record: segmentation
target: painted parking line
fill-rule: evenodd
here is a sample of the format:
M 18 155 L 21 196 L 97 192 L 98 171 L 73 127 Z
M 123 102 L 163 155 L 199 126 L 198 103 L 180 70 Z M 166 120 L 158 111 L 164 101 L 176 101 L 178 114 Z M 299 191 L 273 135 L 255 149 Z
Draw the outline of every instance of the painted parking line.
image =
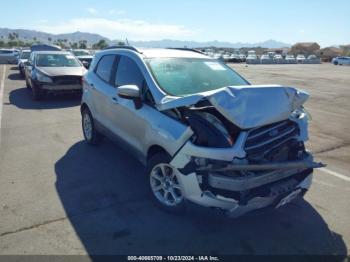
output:
M 323 172 L 336 177 L 346 181 L 349 182 L 350 182 L 350 177 L 344 175 L 339 173 L 326 168 L 319 168 L 321 169 L 317 169 Z
M 0 84 L 0 146 L 1 144 L 1 129 L 2 115 L 3 101 L 4 87 L 5 79 L 6 69 L 6 65 L 3 65 L 2 76 Z

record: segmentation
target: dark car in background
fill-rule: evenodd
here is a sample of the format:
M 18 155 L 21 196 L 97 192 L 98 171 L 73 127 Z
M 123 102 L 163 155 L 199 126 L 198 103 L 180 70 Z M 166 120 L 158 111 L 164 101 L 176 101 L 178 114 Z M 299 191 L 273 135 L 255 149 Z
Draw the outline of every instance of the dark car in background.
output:
M 87 69 L 89 68 L 93 58 L 93 56 L 90 52 L 90 51 L 82 49 L 76 49 L 71 51 L 71 53 L 75 55 L 82 63 Z
M 49 93 L 70 92 L 81 92 L 82 88 L 82 77 L 85 73 L 86 69 L 78 59 L 69 52 L 59 51 L 36 51 L 31 53 L 30 57 L 25 68 L 25 78 L 27 87 L 31 88 L 33 99 L 38 100 L 42 99 L 44 95 Z

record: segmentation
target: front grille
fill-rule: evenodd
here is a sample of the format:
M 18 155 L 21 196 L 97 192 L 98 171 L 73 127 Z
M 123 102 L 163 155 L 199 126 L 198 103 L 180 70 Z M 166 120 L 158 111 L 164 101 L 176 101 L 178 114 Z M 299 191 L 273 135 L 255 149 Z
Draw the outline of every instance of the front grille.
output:
M 59 85 L 77 85 L 81 83 L 81 76 L 56 76 L 58 77 L 53 77 L 53 80 L 54 84 Z
M 299 129 L 297 123 L 288 120 L 286 121 L 280 122 L 265 126 L 253 129 L 248 132 L 248 136 L 245 145 L 245 150 L 248 156 L 248 158 L 252 159 L 263 158 L 271 152 L 283 147 L 287 144 L 292 140 L 296 141 L 296 138 L 299 134 Z

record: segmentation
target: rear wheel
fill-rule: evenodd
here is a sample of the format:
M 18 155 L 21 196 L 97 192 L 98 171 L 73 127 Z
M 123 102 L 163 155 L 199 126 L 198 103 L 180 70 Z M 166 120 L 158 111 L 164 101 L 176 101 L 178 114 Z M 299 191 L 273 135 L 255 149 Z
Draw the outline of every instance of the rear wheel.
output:
M 147 173 L 149 177 L 150 187 L 151 194 L 153 202 L 159 207 L 164 210 L 168 212 L 175 213 L 180 213 L 185 211 L 185 200 L 183 196 L 183 191 L 181 185 L 180 185 L 176 175 L 176 169 L 169 164 L 171 157 L 164 153 L 158 153 L 150 158 L 148 162 L 147 169 Z
M 92 145 L 95 145 L 99 143 L 102 139 L 102 135 L 96 130 L 92 116 L 88 108 L 85 108 L 82 112 L 82 126 L 84 137 L 87 142 Z

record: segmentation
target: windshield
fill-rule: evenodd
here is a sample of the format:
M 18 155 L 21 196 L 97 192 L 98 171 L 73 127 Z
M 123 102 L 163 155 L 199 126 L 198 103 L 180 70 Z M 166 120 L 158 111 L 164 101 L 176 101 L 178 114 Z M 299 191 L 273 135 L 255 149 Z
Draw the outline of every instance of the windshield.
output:
M 72 51 L 72 53 L 76 56 L 87 56 L 91 54 L 87 51 L 83 50 L 75 50 L 77 51 Z
M 29 59 L 30 55 L 30 52 L 22 52 L 20 58 L 21 59 Z
M 209 59 L 189 58 L 154 58 L 146 60 L 146 61 L 149 68 L 161 89 L 163 89 L 168 94 L 176 96 L 184 96 L 201 92 L 209 91 L 228 86 L 247 85 L 248 83 L 233 70 L 221 62 Z
M 80 67 L 81 65 L 74 56 L 73 56 L 69 54 L 38 54 L 36 60 L 36 65 L 40 67 Z

